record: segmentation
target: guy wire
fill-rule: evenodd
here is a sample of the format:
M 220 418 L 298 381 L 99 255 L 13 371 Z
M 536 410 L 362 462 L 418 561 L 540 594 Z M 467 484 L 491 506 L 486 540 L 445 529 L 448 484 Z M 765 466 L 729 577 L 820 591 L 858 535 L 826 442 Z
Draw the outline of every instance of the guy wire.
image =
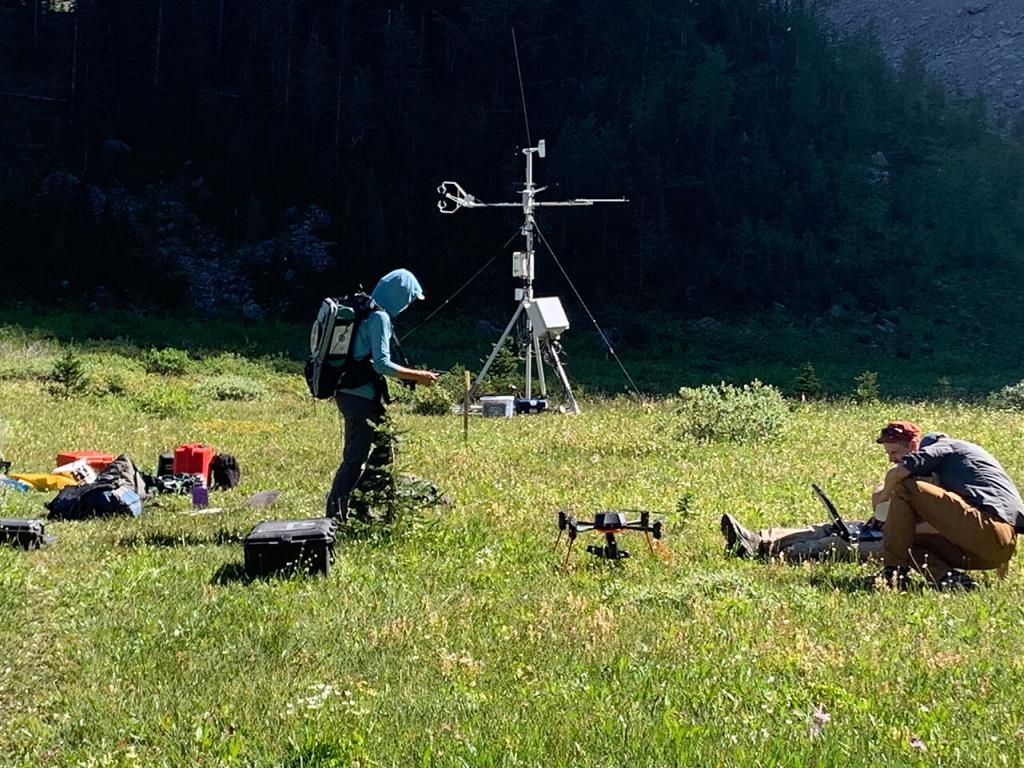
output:
M 616 361 L 633 391 L 638 397 L 642 397 L 641 393 L 601 328 L 566 271 L 561 264 L 539 226 L 534 221 L 534 226 L 541 241 L 547 249 L 592 323 L 597 330 L 608 351 Z
M 503 251 L 511 244 L 514 239 L 520 235 L 520 230 L 518 229 L 494 255 L 471 277 L 423 320 L 399 338 L 400 343 L 406 339 L 432 319 L 436 315 L 446 307 L 452 300 L 475 280 L 480 274 L 484 272 Z
M 532 147 L 533 143 L 531 138 L 530 133 L 523 81 L 521 72 L 518 49 L 514 27 L 511 28 L 512 34 L 519 86 L 523 109 L 523 113 L 527 137 L 527 144 Z

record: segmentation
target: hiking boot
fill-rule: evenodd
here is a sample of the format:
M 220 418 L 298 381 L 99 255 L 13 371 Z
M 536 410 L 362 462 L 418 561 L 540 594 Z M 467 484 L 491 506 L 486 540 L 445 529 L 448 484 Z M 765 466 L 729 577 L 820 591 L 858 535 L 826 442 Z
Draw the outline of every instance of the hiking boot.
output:
M 887 589 L 897 591 L 906 591 L 910 585 L 909 567 L 904 566 L 885 566 L 882 571 L 864 578 L 863 585 L 866 589 Z
M 941 578 L 934 582 L 934 589 L 941 591 L 976 591 L 979 587 L 978 583 L 969 575 L 963 572 L 955 570 L 950 570 L 944 574 Z
M 727 553 L 743 558 L 755 558 L 761 556 L 761 541 L 759 536 L 743 526 L 729 514 L 723 514 L 720 523 L 720 528 L 726 540 L 726 549 Z

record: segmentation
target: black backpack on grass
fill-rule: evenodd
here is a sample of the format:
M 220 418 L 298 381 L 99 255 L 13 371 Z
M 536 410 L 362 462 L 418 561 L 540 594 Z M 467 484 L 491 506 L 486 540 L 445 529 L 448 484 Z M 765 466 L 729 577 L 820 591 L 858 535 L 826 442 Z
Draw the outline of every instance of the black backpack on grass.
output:
M 354 361 L 351 357 L 351 347 L 359 326 L 370 313 L 381 309 L 370 296 L 360 291 L 350 295 L 336 298 L 324 298 L 310 332 L 310 352 L 304 371 L 307 385 L 312 396 L 317 399 L 330 399 L 340 387 L 353 388 L 372 381 L 374 374 L 370 360 Z
M 146 493 L 144 478 L 127 455 L 122 454 L 107 466 L 92 483 L 63 487 L 55 498 L 46 503 L 50 519 L 75 520 L 96 517 L 119 516 L 123 515 L 137 517 L 142 513 L 142 500 Z
M 213 489 L 228 489 L 236 487 L 240 483 L 241 471 L 237 461 L 233 455 L 221 453 L 215 455 L 211 462 L 210 469 Z

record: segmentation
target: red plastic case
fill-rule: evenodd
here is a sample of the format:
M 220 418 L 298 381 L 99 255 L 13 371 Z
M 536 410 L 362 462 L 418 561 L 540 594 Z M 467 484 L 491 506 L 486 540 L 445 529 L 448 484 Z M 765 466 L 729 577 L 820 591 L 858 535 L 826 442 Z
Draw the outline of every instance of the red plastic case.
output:
M 181 473 L 200 474 L 206 478 L 208 485 L 210 477 L 210 465 L 215 454 L 215 450 L 213 447 L 198 443 L 180 445 L 174 450 L 173 471 L 176 475 Z
M 56 462 L 55 466 L 59 467 L 72 463 L 81 459 L 85 459 L 87 464 L 97 471 L 101 471 L 116 458 L 113 454 L 97 451 L 86 451 L 71 451 L 59 453 L 56 458 Z

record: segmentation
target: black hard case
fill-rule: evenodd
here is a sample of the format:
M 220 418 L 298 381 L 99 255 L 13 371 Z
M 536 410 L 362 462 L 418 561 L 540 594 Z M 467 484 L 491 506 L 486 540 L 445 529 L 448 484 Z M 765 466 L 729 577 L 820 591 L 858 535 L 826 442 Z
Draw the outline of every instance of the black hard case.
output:
M 245 572 L 251 577 L 263 576 L 278 572 L 301 570 L 311 573 L 328 574 L 333 555 L 336 527 L 334 520 L 326 518 L 316 518 L 303 520 L 263 521 L 255 526 L 244 541 Z
M 35 519 L 0 519 L 0 542 L 19 546 L 25 549 L 37 549 L 50 541 L 51 537 L 46 537 L 44 521 Z

